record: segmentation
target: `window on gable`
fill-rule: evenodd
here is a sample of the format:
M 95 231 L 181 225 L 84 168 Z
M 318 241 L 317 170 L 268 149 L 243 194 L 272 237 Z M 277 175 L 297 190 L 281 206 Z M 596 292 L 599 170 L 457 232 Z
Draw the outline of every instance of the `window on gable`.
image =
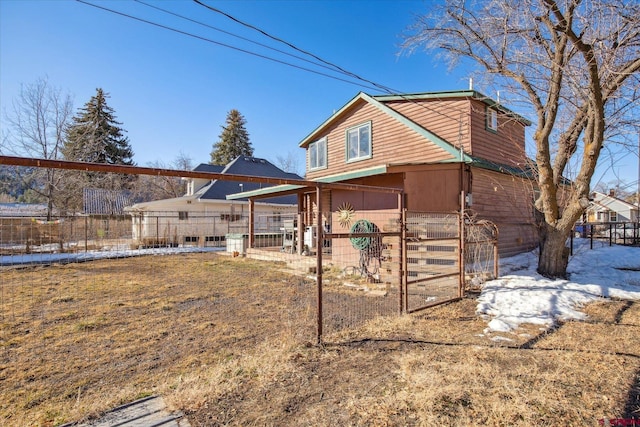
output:
M 491 131 L 496 132 L 497 132 L 498 128 L 498 123 L 497 112 L 494 108 L 487 107 L 486 112 L 486 128 Z
M 371 157 L 371 123 L 370 122 L 348 129 L 346 138 L 347 140 L 347 161 L 352 161 L 369 158 Z
M 322 168 L 327 168 L 327 137 L 321 139 L 310 144 L 308 148 L 309 162 L 309 168 L 310 170 Z

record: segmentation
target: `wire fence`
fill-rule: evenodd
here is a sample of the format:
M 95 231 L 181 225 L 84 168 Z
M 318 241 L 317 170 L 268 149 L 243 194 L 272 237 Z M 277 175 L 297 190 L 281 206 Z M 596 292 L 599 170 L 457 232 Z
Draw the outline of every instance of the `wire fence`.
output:
M 339 341 L 346 333 L 373 320 L 398 315 L 460 296 L 460 217 L 455 214 L 437 214 L 345 210 L 339 211 L 257 216 L 251 225 L 248 217 L 222 214 L 196 215 L 171 212 L 140 217 L 57 217 L 51 221 L 29 218 L 0 219 L 0 364 L 5 380 L 0 385 L 6 404 L 0 407 L 0 415 L 16 425 L 57 424 L 131 400 L 135 395 L 168 386 L 187 372 L 198 372 L 236 354 L 250 351 L 263 343 L 314 342 L 320 330 L 324 342 Z M 475 277 L 471 259 L 478 265 L 479 255 L 467 255 L 466 277 Z M 465 248 L 473 248 L 469 232 Z
M 589 239 L 591 244 L 591 248 L 593 248 L 593 242 L 598 241 L 606 243 L 610 246 L 614 244 L 623 245 L 636 246 L 640 245 L 640 222 L 607 222 L 605 223 L 586 223 L 576 224 L 571 235 L 571 250 L 573 247 L 573 238 L 582 238 Z

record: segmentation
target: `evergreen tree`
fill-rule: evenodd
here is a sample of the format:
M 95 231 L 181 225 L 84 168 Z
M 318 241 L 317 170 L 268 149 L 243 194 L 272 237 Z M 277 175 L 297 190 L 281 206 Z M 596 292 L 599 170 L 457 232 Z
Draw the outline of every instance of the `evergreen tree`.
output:
M 254 151 L 250 141 L 248 132 L 245 128 L 246 120 L 238 110 L 232 109 L 228 114 L 226 120 L 226 125 L 221 127 L 223 130 L 219 137 L 219 141 L 213 144 L 210 163 L 217 165 L 226 165 L 240 155 L 249 156 L 253 156 Z
M 72 124 L 68 127 L 62 152 L 65 160 L 124 165 L 134 165 L 133 158 L 133 151 L 121 125 L 116 119 L 113 108 L 107 105 L 108 94 L 98 87 L 96 95 L 91 98 L 72 120 Z M 72 210 L 82 209 L 82 187 L 100 188 L 111 190 L 130 190 L 136 182 L 136 176 L 119 174 L 95 172 L 76 172 L 68 171 L 65 175 L 65 181 L 70 184 L 67 192 L 62 195 L 66 208 Z
M 124 130 L 120 127 L 121 123 L 116 121 L 113 109 L 107 105 L 106 99 L 110 96 L 98 87 L 97 92 L 72 120 L 72 124 L 68 128 L 63 150 L 65 160 L 127 165 L 133 165 L 133 152 L 128 139 L 124 134 Z

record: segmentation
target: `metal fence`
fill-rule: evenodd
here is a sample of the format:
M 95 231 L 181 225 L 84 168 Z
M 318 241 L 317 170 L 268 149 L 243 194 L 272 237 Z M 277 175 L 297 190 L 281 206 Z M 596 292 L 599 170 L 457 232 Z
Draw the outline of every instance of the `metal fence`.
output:
M 635 246 L 640 245 L 640 223 L 636 222 L 610 222 L 606 223 L 588 223 L 576 224 L 571 237 L 571 247 L 573 247 L 573 238 L 582 238 L 589 239 L 591 248 L 593 248 L 593 242 L 596 241 L 604 242 L 610 246 L 614 244 Z

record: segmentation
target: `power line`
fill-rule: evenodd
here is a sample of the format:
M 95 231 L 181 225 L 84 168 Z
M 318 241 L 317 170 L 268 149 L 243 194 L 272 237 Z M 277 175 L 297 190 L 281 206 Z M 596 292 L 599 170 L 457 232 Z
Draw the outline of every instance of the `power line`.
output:
M 310 52 L 300 48 L 289 42 L 271 34 L 254 25 L 247 23 L 217 8 L 208 5 L 199 0 L 192 0 L 197 4 L 224 16 L 237 23 L 258 32 L 263 35 L 273 40 L 283 44 L 299 52 L 309 56 L 331 67 L 341 73 L 374 86 L 378 89 L 391 95 L 395 95 L 406 101 L 426 110 L 431 111 L 444 117 L 455 121 L 459 120 L 429 106 L 419 103 L 405 95 L 400 91 L 378 83 L 360 76 L 318 56 Z
M 244 26 L 254 30 L 273 40 L 284 44 L 295 50 L 311 57 L 337 70 L 358 80 L 360 80 L 372 85 L 390 94 L 399 93 L 388 87 L 364 78 L 341 67 L 331 62 L 327 61 L 312 53 L 299 48 L 291 43 L 272 35 L 261 29 L 251 24 L 245 22 L 212 6 L 206 4 L 199 0 L 192 0 L 196 3 L 210 10 L 220 14 Z
M 190 18 L 145 2 L 141 0 L 133 0 L 136 2 L 145 6 L 158 10 L 162 12 L 182 19 L 196 24 L 222 33 L 256 45 L 294 58 L 332 71 L 336 71 L 333 67 L 317 62 L 312 61 L 301 56 L 296 55 L 250 39 L 202 22 Z
M 278 63 L 333 79 L 357 86 L 369 89 L 376 90 L 376 88 L 348 80 L 315 70 L 300 66 L 284 61 L 254 52 L 217 41 L 201 36 L 171 27 L 141 18 L 125 13 L 94 4 L 88 2 L 84 0 L 76 0 L 77 2 L 103 10 L 112 13 L 131 19 L 174 32 L 180 34 L 234 50 L 274 62 Z
M 198 0 L 194 0 L 194 2 L 214 12 L 221 14 L 231 20 L 256 31 L 274 40 L 284 44 L 327 65 L 327 66 L 293 55 L 237 35 L 163 9 L 145 3 L 139 0 L 134 0 L 139 3 L 189 21 L 233 36 L 276 51 L 347 76 L 365 83 L 357 83 L 352 81 L 271 57 L 234 46 L 148 20 L 81 0 L 75 0 L 81 3 L 128 18 L 177 33 L 254 56 L 298 69 L 371 90 L 382 90 L 388 94 L 397 96 L 403 100 L 453 121 L 462 123 L 461 119 L 453 117 L 431 106 L 415 101 L 411 96 L 364 78 L 337 65 L 325 60 L 314 54 L 301 49 L 286 41 L 270 34 L 251 24 L 246 23 L 221 10 L 207 5 Z M 440 100 L 442 98 L 433 98 Z

